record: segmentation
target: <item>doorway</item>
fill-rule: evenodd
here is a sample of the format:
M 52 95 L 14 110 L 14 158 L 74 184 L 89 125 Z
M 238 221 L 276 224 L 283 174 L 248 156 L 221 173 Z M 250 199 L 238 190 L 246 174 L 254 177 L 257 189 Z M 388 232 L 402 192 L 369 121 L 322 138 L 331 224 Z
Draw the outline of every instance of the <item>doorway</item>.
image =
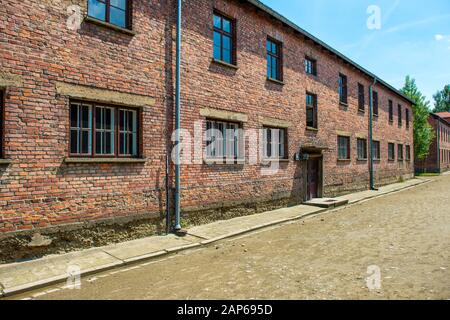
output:
M 307 201 L 312 199 L 321 197 L 321 179 L 320 175 L 321 169 L 320 167 L 321 163 L 321 158 L 312 158 L 307 161 L 307 188 L 306 199 Z

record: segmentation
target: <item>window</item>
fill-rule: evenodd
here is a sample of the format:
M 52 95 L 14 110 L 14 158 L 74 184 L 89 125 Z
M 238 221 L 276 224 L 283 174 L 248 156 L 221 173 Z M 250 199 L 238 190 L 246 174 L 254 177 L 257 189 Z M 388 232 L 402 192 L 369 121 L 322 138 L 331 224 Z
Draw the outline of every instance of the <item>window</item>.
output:
M 409 129 L 410 125 L 409 113 L 409 109 L 407 107 L 405 110 L 406 124 L 406 128 Z
M 4 122 L 3 118 L 4 110 L 4 93 L 0 88 L 0 159 L 4 157 L 3 143 L 4 137 Z
M 206 120 L 206 138 L 207 136 L 206 155 L 206 159 L 218 159 L 222 160 L 231 159 L 235 160 L 240 158 L 240 132 L 238 123 L 227 122 L 212 120 Z
M 213 58 L 217 60 L 225 62 L 229 64 L 236 64 L 235 37 L 235 25 L 234 21 L 221 15 L 217 13 L 214 13 L 213 18 L 213 47 L 214 45 L 213 54 Z
M 340 103 L 345 104 L 347 104 L 348 100 L 347 99 L 348 95 L 347 88 L 347 78 L 345 75 L 341 74 L 339 76 L 339 95 Z
M 397 158 L 398 156 L 398 161 L 403 161 L 404 157 L 403 159 L 403 146 L 402 144 L 398 144 L 398 153 Z
M 378 100 L 378 92 L 374 91 L 373 92 L 373 114 L 374 116 L 378 116 L 379 115 Z
M 392 123 L 394 121 L 393 108 L 393 101 L 391 100 L 389 100 L 389 121 Z
M 380 142 L 378 141 L 373 141 L 372 148 L 372 154 L 373 160 L 379 160 L 381 159 Z
M 359 111 L 360 111 L 364 112 L 365 108 L 365 100 L 364 85 L 360 84 L 358 84 L 358 107 Z
M 287 151 L 286 144 L 287 138 L 286 129 L 265 127 L 263 134 L 263 147 L 264 145 L 263 155 L 264 159 L 287 159 Z
M 307 124 L 306 122 L 307 127 L 317 129 L 318 127 L 317 104 L 317 96 L 313 94 L 307 93 L 306 96 L 306 114 Z
M 274 79 L 282 82 L 282 51 L 281 44 L 278 42 L 269 38 L 267 40 L 267 77 L 270 79 Z
M 139 115 L 137 110 L 130 109 L 122 107 L 116 107 L 85 103 L 72 102 L 70 106 L 70 155 L 75 156 L 98 157 L 137 157 L 139 154 L 138 138 L 139 128 Z
M 357 139 L 357 146 L 358 156 L 358 160 L 367 160 L 367 140 L 365 139 Z
M 338 136 L 338 159 L 341 160 L 349 160 L 350 158 L 350 137 L 340 136 Z
M 398 108 L 398 126 L 401 127 L 402 125 L 402 107 L 399 103 Z
M 131 29 L 131 0 L 88 0 L 88 16 L 103 21 L 113 24 L 120 27 L 125 28 Z
M 308 57 L 306 57 L 305 60 L 305 70 L 307 74 L 310 74 L 316 76 L 317 74 L 317 61 Z
M 411 149 L 409 145 L 406 145 L 406 156 L 405 154 L 406 158 L 406 161 L 410 161 L 411 159 Z
M 391 161 L 395 161 L 395 144 L 393 143 L 389 143 L 388 146 L 388 160 Z

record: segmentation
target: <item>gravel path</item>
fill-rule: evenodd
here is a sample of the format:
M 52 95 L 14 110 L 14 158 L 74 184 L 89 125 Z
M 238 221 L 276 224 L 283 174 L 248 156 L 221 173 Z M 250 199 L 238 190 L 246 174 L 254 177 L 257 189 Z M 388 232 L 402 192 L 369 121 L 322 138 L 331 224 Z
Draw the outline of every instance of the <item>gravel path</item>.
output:
M 211 247 L 183 253 L 155 262 L 137 265 L 132 269 L 121 269 L 83 279 L 80 290 L 60 290 L 42 295 L 43 289 L 17 298 L 24 298 L 36 293 L 40 299 L 268 299 L 450 299 L 450 176 L 443 176 L 430 183 L 412 189 L 369 201 L 302 221 L 266 230 L 244 237 L 223 242 Z M 379 268 L 382 287 L 369 289 L 366 284 L 370 265 L 375 280 Z M 44 290 L 58 290 L 53 287 Z

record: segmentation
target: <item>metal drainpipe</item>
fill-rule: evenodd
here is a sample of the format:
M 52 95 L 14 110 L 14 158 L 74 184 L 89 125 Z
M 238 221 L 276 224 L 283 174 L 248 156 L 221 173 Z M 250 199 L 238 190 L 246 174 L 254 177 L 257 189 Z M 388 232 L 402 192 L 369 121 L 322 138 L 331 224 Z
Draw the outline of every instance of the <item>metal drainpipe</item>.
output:
M 175 177 L 175 230 L 177 231 L 181 230 L 181 201 L 180 196 L 181 182 L 180 174 L 181 176 L 180 159 L 180 150 L 179 146 L 180 141 L 181 117 L 180 95 L 181 89 L 181 70 L 180 72 L 181 64 L 181 35 L 182 13 L 182 0 L 177 0 L 177 4 L 176 47 L 176 109 L 175 116 L 176 142 L 178 147 L 176 149 Z
M 374 177 L 374 169 L 373 148 L 373 88 L 376 84 L 377 82 L 377 78 L 374 78 L 374 82 L 373 83 L 370 87 L 369 89 L 370 97 L 369 120 L 369 136 L 370 152 L 369 163 L 370 183 L 370 190 L 378 190 L 375 188 Z

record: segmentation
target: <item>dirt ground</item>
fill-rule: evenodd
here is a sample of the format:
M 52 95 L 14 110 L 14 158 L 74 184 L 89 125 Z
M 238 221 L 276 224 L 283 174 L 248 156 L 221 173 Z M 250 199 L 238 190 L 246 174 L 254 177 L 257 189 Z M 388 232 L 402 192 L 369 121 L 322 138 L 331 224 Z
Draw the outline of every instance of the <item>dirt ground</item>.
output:
M 431 183 L 297 222 L 262 231 L 197 250 L 178 254 L 162 260 L 138 264 L 127 269 L 115 270 L 83 279 L 80 290 L 58 289 L 58 286 L 39 290 L 16 298 L 23 298 L 35 295 L 35 299 L 450 299 L 450 174 L 436 179 Z M 369 266 L 380 269 L 381 289 L 369 290 L 366 284 Z M 51 289 L 56 292 L 43 294 L 42 291 Z

